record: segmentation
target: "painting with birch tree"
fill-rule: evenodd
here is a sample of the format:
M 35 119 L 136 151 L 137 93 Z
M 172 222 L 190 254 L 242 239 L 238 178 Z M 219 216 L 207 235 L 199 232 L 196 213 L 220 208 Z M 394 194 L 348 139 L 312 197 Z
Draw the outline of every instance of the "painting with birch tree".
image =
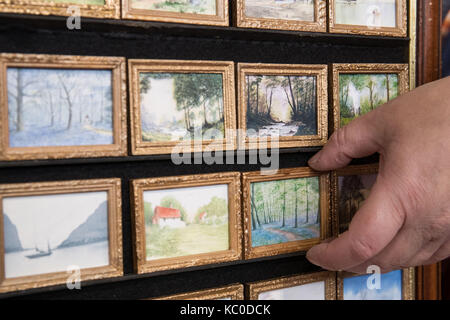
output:
M 251 220 L 251 241 L 253 247 L 290 242 L 300 240 L 320 238 L 320 198 L 319 177 L 307 177 L 305 178 L 300 178 L 258 182 L 254 182 L 250 184 Z
M 112 74 L 110 70 L 49 69 L 42 68 L 7 68 L 8 107 L 9 135 L 9 146 L 14 147 L 74 146 L 91 145 L 108 145 L 113 143 L 113 110 L 112 87 Z

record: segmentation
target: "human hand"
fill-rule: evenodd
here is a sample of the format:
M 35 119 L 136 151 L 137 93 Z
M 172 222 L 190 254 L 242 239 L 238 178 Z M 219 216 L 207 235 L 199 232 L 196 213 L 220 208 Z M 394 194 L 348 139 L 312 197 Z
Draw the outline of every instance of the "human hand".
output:
M 368 265 L 378 265 L 383 273 L 396 269 L 434 263 L 450 256 L 450 76 L 441 80 L 422 86 L 391 101 L 369 113 L 356 119 L 334 133 L 325 147 L 308 162 L 314 170 L 325 171 L 345 167 L 352 159 L 368 156 L 376 152 L 380 154 L 379 174 L 370 195 L 355 215 L 347 231 L 331 242 L 320 244 L 307 251 L 307 257 L 311 262 L 329 270 L 343 270 L 358 273 L 365 273 Z

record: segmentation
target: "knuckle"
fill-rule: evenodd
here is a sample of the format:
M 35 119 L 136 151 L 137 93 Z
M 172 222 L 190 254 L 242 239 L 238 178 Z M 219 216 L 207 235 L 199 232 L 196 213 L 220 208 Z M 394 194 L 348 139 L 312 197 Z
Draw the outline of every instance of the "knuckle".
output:
M 347 164 L 349 158 L 352 158 L 347 155 L 346 146 L 348 145 L 346 144 L 347 138 L 347 129 L 348 128 L 344 127 L 338 130 L 334 133 L 330 139 L 331 140 L 333 141 L 334 146 L 337 151 L 335 154 L 335 162 L 339 165 L 343 165 Z

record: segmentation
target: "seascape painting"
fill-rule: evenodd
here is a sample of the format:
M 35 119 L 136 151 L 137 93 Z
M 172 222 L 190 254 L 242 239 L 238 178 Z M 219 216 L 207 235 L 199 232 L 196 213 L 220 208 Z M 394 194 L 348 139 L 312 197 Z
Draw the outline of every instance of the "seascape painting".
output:
M 245 16 L 252 18 L 260 18 L 281 19 L 286 20 L 307 21 L 314 22 L 315 5 L 314 0 L 243 0 L 245 3 Z
M 338 177 L 338 188 L 339 198 L 338 202 L 339 228 L 339 233 L 345 232 L 347 229 L 353 217 L 363 203 L 368 197 L 373 186 L 376 180 L 377 174 L 365 174 L 361 175 L 346 175 Z
M 146 233 L 146 259 L 151 260 L 192 255 L 226 250 L 230 248 L 229 239 L 228 184 L 178 188 L 162 190 L 145 190 L 143 195 Z
M 210 15 L 216 15 L 216 0 L 130 0 L 130 7 L 134 9 L 151 10 L 165 11 L 183 13 L 188 13 Z
M 223 81 L 222 74 L 208 73 L 161 73 L 141 72 L 140 77 L 140 111 L 142 134 L 142 142 L 169 142 L 186 140 L 215 139 L 220 139 L 225 136 L 224 119 Z
M 6 197 L 2 199 L 5 257 L 5 279 L 58 272 L 65 272 L 69 266 L 77 266 L 81 269 L 105 266 L 109 265 L 108 214 L 107 193 L 108 192 L 92 192 L 12 197 Z
M 290 287 L 272 290 L 263 292 L 258 295 L 258 300 L 325 300 L 325 281 L 319 281 L 296 286 Z
M 299 76 L 251 75 L 245 75 L 246 94 L 245 98 L 246 104 L 246 120 L 247 134 L 248 138 L 282 136 L 295 136 L 316 135 L 318 131 L 317 126 L 317 76 Z
M 335 24 L 353 25 L 366 26 L 370 28 L 383 27 L 396 27 L 397 19 L 396 20 L 397 8 L 397 0 L 335 0 Z
M 320 198 L 319 177 L 307 177 L 301 178 L 256 182 L 252 182 L 250 186 L 251 218 L 251 239 L 252 247 L 284 243 L 294 241 L 320 238 Z
M 381 275 L 380 284 L 380 289 L 369 289 L 367 285 L 367 281 L 371 274 L 357 276 L 345 278 L 343 280 L 343 296 L 344 300 L 402 300 L 402 270 L 396 270 Z
M 7 75 L 9 136 L 9 147 L 38 147 L 110 145 L 114 143 L 113 128 L 112 70 L 50 69 L 40 68 L 7 68 Z
M 399 83 L 397 74 L 349 74 L 341 73 L 339 76 L 339 94 L 340 124 L 341 127 L 349 123 L 354 119 L 371 111 L 377 107 L 395 98 L 399 95 Z

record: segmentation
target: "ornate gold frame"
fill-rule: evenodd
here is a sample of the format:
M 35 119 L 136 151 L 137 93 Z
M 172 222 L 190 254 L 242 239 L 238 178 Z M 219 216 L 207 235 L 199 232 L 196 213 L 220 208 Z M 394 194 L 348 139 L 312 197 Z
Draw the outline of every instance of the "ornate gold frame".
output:
M 408 64 L 332 64 L 332 79 L 333 89 L 332 98 L 333 112 L 331 113 L 333 118 L 330 124 L 330 131 L 336 131 L 340 126 L 340 116 L 339 93 L 339 76 L 341 73 L 352 74 L 383 74 L 388 73 L 393 74 L 397 74 L 399 83 L 398 87 L 399 89 L 399 95 L 406 93 L 409 89 L 409 81 Z
M 332 197 L 331 206 L 331 210 L 333 219 L 332 224 L 333 231 L 333 235 L 338 236 L 339 232 L 339 194 L 338 179 L 340 176 L 353 175 L 359 175 L 374 174 L 378 173 L 378 169 L 379 165 L 377 162 L 373 164 L 363 165 L 354 165 L 339 169 L 331 173 L 331 193 Z
M 188 13 L 183 13 L 157 10 L 135 9 L 131 8 L 129 0 L 121 0 L 122 4 L 122 18 L 124 19 L 143 20 L 165 22 L 171 22 L 191 24 L 196 24 L 218 26 L 229 26 L 229 13 L 228 0 L 216 0 L 216 15 L 212 15 Z
M 242 257 L 241 242 L 241 222 L 240 199 L 240 172 L 230 172 L 228 173 L 218 173 L 142 179 L 132 180 L 131 182 L 133 219 L 134 221 L 134 243 L 135 245 L 134 256 L 135 271 L 140 274 L 164 270 L 178 269 L 183 268 L 238 260 Z M 146 261 L 146 239 L 145 220 L 143 206 L 144 205 L 143 196 L 144 191 L 195 187 L 200 186 L 216 185 L 220 184 L 228 184 L 229 228 L 229 250 L 183 256 Z
M 66 271 L 5 279 L 4 263 L 3 220 L 3 198 L 10 197 L 63 194 L 85 192 L 108 191 L 108 218 L 109 240 L 109 265 L 105 266 L 82 269 L 80 275 L 82 281 L 123 276 L 123 271 L 121 201 L 121 180 L 116 178 L 111 179 L 81 180 L 54 182 L 21 183 L 19 184 L 6 184 L 0 185 L 0 239 L 3 239 L 0 243 L 0 293 L 8 292 L 61 284 L 65 283 L 69 275 Z
M 238 63 L 238 108 L 239 112 L 238 117 L 238 128 L 246 135 L 246 113 L 247 109 L 246 100 L 246 94 L 245 75 L 278 75 L 317 76 L 317 135 L 293 136 L 287 136 L 279 137 L 279 142 L 272 147 L 282 148 L 301 147 L 322 146 L 326 143 L 328 136 L 328 116 L 327 69 L 327 65 L 308 65 L 286 64 L 271 64 L 249 63 Z M 257 149 L 259 144 L 258 142 L 259 138 L 254 138 L 250 139 L 245 136 L 239 135 L 238 140 L 238 149 Z M 272 145 L 272 139 L 268 138 L 266 143 L 269 149 Z
M 402 269 L 402 300 L 415 300 L 415 268 L 413 267 Z M 337 272 L 337 300 L 344 300 L 343 283 L 343 279 L 350 277 L 358 275 L 347 272 L 341 272 Z
M 324 272 L 311 273 L 294 276 L 289 276 L 270 280 L 257 282 L 246 284 L 246 293 L 247 297 L 251 300 L 258 300 L 259 294 L 269 291 L 286 288 L 293 287 L 316 282 L 323 281 L 325 282 L 325 300 L 336 300 L 336 276 L 335 272 L 322 271 Z
M 263 18 L 247 17 L 245 14 L 245 0 L 234 0 L 235 4 L 235 13 L 236 11 L 234 22 L 237 27 L 251 28 L 270 29 L 317 32 L 326 32 L 326 1 L 322 0 L 314 0 L 314 22 L 271 18 Z
M 330 182 L 328 173 L 317 172 L 307 167 L 301 167 L 299 168 L 294 168 L 280 169 L 272 174 L 261 175 L 260 171 L 246 172 L 242 174 L 242 189 L 244 240 L 244 259 L 250 259 L 268 256 L 272 256 L 292 252 L 305 251 L 330 236 L 331 226 L 331 218 L 329 214 L 329 184 Z M 296 178 L 315 177 L 319 177 L 320 199 L 320 226 L 321 232 L 319 239 L 312 239 L 292 241 L 284 243 L 268 245 L 264 246 L 252 247 L 251 204 L 251 183 L 258 182 L 280 180 L 284 180 Z
M 123 156 L 127 155 L 127 126 L 125 67 L 125 59 L 118 57 L 101 57 L 79 56 L 49 55 L 17 54 L 0 54 L 0 77 L 2 85 L 0 89 L 0 103 L 3 107 L 0 113 L 0 160 L 20 160 L 43 159 L 72 158 L 106 157 L 111 156 Z M 7 88 L 7 67 L 40 68 L 63 69 L 87 69 L 112 70 L 113 120 L 113 129 L 114 143 L 109 145 L 79 146 L 53 146 L 31 147 L 9 147 L 8 97 Z
M 231 300 L 244 300 L 244 287 L 241 283 L 228 286 L 192 292 L 179 294 L 158 298 L 151 300 L 216 300 L 226 298 L 231 298 Z
M 67 12 L 69 7 L 74 6 L 80 8 L 81 17 L 103 18 L 120 19 L 120 0 L 104 0 L 106 5 L 92 5 L 68 3 L 57 3 L 41 0 L 0 0 L 0 12 L 16 13 L 21 14 L 50 15 L 65 16 L 69 16 L 72 14 Z
M 144 60 L 132 59 L 128 61 L 131 119 L 131 150 L 133 155 L 158 154 L 170 154 L 176 146 L 182 146 L 183 151 L 198 152 L 204 151 L 208 149 L 215 150 L 234 150 L 236 147 L 236 136 L 235 134 L 236 124 L 234 72 L 234 66 L 233 62 L 219 61 L 199 61 L 177 60 Z M 222 74 L 223 80 L 223 89 L 224 119 L 225 137 L 221 140 L 203 140 L 200 142 L 194 140 L 181 143 L 178 141 L 156 142 L 146 142 L 142 141 L 141 130 L 139 76 L 141 72 L 203 73 L 217 73 Z
M 329 0 L 328 12 L 329 20 L 329 32 L 332 33 L 355 34 L 370 35 L 388 36 L 399 37 L 407 37 L 407 19 L 408 21 L 406 0 L 396 0 L 396 17 L 397 27 L 371 27 L 359 25 L 355 25 L 335 24 L 335 12 L 334 7 L 336 0 Z

